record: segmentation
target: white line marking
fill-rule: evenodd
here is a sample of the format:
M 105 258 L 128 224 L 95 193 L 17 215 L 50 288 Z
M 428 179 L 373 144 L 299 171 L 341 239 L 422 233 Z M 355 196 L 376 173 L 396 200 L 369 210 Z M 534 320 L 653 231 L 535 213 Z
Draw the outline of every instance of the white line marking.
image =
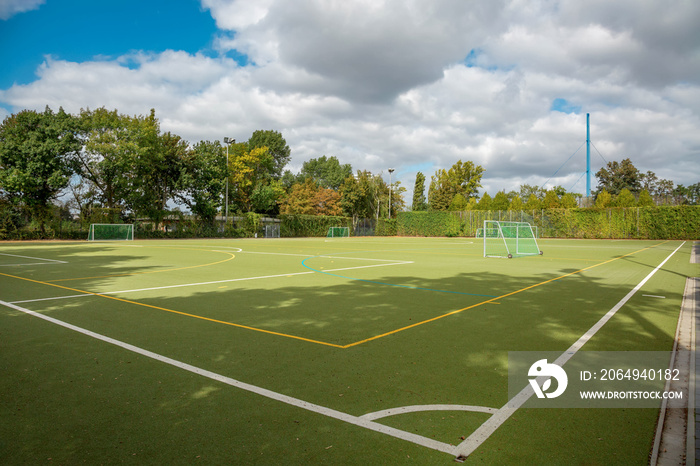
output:
M 14 301 L 10 304 L 18 304 L 35 302 L 55 300 L 84 297 L 89 296 L 94 296 L 94 294 L 88 293 L 73 295 L 53 297 L 24 300 Z
M 529 384 L 510 400 L 466 439 L 455 448 L 458 457 L 467 457 L 472 453 L 485 441 L 513 414 L 534 394 L 533 387 Z M 595 324 L 569 348 L 553 362 L 561 367 L 612 318 L 634 295 L 685 243 L 685 241 L 668 256 Z
M 491 414 L 495 413 L 498 409 L 489 407 L 465 405 L 415 405 L 396 408 L 392 408 L 367 414 L 360 416 L 362 419 L 374 420 L 386 417 L 414 412 L 433 411 L 458 411 L 479 412 Z
M 21 258 L 26 259 L 30 259 L 35 260 L 42 261 L 41 263 L 49 262 L 52 263 L 63 263 L 63 264 L 67 263 L 66 261 L 56 260 L 37 257 L 35 257 L 19 255 L 3 253 L 0 253 L 0 255 L 4 256 Z M 34 264 L 9 264 L 12 265 L 36 265 Z
M 287 277 L 312 274 L 317 273 L 312 271 L 306 271 L 304 272 L 288 273 L 264 276 L 237 278 L 214 281 L 193 283 L 136 289 L 98 292 L 85 292 L 84 294 L 64 296 L 51 297 L 17 301 L 13 301 L 12 304 L 17 304 L 53 300 L 93 296 L 99 294 L 104 295 L 121 294 L 148 291 L 153 291 L 167 289 L 196 286 L 200 286 L 262 279 Z M 326 272 L 331 272 L 358 269 L 378 267 L 394 265 L 401 265 L 412 262 L 394 262 L 396 263 L 370 265 L 324 270 Z
M 179 361 L 91 331 L 39 313 L 0 300 L 0 304 L 85 335 L 142 355 L 201 376 L 287 404 L 368 429 L 423 446 L 435 450 L 454 455 L 454 446 L 415 434 L 373 422 L 373 421 L 311 403 L 243 382 Z
M 0 264 L 0 267 L 18 266 L 39 265 L 53 265 L 57 262 L 36 262 L 37 263 L 24 263 L 4 264 Z M 59 263 L 67 263 L 65 262 L 58 262 Z
M 663 299 L 667 298 L 664 296 L 652 295 L 646 294 L 641 295 L 644 297 L 648 297 L 655 298 Z

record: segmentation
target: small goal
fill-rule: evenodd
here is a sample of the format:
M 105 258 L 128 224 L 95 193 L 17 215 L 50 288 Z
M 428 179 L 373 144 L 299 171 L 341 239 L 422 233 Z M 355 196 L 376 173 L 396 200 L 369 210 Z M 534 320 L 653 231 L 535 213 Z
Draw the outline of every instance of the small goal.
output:
M 349 227 L 330 227 L 327 233 L 327 237 L 331 238 L 340 237 L 349 237 L 350 235 L 349 231 Z
M 486 220 L 481 231 L 484 247 L 484 257 L 497 257 L 510 258 L 522 256 L 539 255 L 544 254 L 539 248 L 533 227 L 528 222 L 520 222 L 498 221 Z
M 134 224 L 91 224 L 87 241 L 130 241 L 134 240 Z

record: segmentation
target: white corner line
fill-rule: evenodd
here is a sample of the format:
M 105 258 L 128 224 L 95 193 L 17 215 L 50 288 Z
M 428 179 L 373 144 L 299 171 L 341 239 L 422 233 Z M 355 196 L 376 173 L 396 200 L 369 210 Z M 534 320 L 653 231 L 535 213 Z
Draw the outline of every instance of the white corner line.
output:
M 466 458 L 472 453 L 484 442 L 513 414 L 535 393 L 529 384 L 502 407 L 491 417 L 455 448 L 457 457 Z M 672 252 L 653 270 L 583 335 L 553 362 L 561 367 L 612 318 L 639 290 L 685 243 L 685 241 Z
M 22 312 L 96 339 L 192 373 L 274 400 L 377 432 L 410 442 L 428 448 L 453 455 L 455 455 L 455 446 L 374 422 L 370 420 L 311 403 L 243 382 L 170 358 L 68 323 L 40 313 L 0 300 L 0 305 Z

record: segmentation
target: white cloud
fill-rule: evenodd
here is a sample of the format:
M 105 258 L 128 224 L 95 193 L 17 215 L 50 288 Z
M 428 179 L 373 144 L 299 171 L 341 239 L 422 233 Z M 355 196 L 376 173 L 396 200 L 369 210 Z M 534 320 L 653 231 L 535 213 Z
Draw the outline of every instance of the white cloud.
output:
M 399 0 L 357 2 L 302 0 L 295 2 L 247 0 L 203 0 L 222 31 L 217 44 L 222 53 L 233 47 L 249 55 L 252 64 L 242 67 L 224 54 L 219 59 L 169 50 L 160 54 L 136 53 L 111 61 L 70 62 L 47 57 L 35 82 L 0 91 L 0 102 L 14 109 L 62 106 L 68 111 L 105 106 L 130 114 L 143 114 L 154 108 L 164 131 L 173 131 L 191 141 L 221 139 L 226 135 L 244 141 L 256 129 L 280 130 L 292 149 L 291 169 L 298 170 L 308 158 L 335 155 L 344 163 L 387 176 L 388 167 L 397 168 L 394 174 L 408 190 L 405 201 L 410 202 L 416 171 L 421 170 L 428 179 L 439 168 L 448 168 L 458 160 L 471 160 L 485 167 L 484 188 L 492 195 L 500 189 L 515 190 L 521 183 L 557 185 L 580 192 L 585 189 L 585 112 L 591 112 L 593 173 L 607 161 L 631 158 L 637 168 L 686 185 L 700 182 L 700 81 L 700 36 L 689 17 L 698 20 L 698 2 L 673 0 L 675 12 L 667 12 L 658 2 L 637 0 L 577 2 L 573 0 L 534 2 L 523 0 L 470 2 Z M 581 112 L 568 114 L 551 109 L 555 99 L 564 99 Z
M 0 20 L 6 20 L 17 14 L 37 9 L 43 4 L 45 3 L 45 0 L 0 0 Z

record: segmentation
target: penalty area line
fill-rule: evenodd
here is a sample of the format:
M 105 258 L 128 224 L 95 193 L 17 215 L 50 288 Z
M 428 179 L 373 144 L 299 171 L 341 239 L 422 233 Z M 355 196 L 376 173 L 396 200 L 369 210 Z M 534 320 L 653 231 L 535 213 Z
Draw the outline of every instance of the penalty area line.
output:
M 534 393 L 533 387 L 529 384 L 511 399 L 467 438 L 455 448 L 458 458 L 465 459 L 472 453 L 484 442 L 530 398 Z M 602 317 L 583 335 L 555 360 L 554 364 L 562 366 L 570 359 L 641 289 L 648 280 L 652 278 L 655 274 L 685 243 L 685 241 L 672 252 L 654 269 L 612 308 Z
M 1 300 L 0 305 L 22 312 L 87 336 L 175 367 L 258 395 L 325 416 L 416 444 L 427 448 L 454 455 L 455 446 L 374 422 L 372 420 L 352 415 L 296 398 L 285 395 L 206 370 L 112 338 L 27 309 Z

